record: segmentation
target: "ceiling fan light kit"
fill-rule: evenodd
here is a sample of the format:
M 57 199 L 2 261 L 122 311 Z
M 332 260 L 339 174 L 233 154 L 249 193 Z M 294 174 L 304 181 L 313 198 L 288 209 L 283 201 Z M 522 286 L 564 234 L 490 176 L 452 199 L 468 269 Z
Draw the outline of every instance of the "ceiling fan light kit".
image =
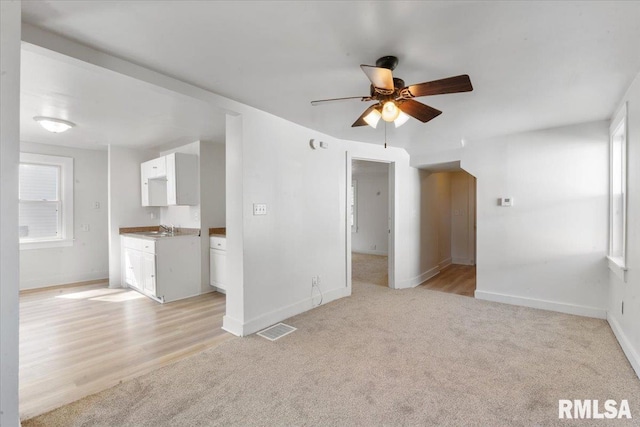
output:
M 382 116 L 382 114 L 376 109 L 372 109 L 363 119 L 367 124 L 373 128 L 376 128 L 379 121 Z
M 352 127 L 369 125 L 375 129 L 381 117 L 386 122 L 394 122 L 396 128 L 407 122 L 410 116 L 425 123 L 440 115 L 442 112 L 434 108 L 416 101 L 412 98 L 426 96 L 473 91 L 473 87 L 467 74 L 406 86 L 402 79 L 393 77 L 392 72 L 398 64 L 398 59 L 394 56 L 385 56 L 378 59 L 375 66 L 361 65 L 361 68 L 371 82 L 370 95 L 358 97 L 336 98 L 312 101 L 311 105 L 318 105 L 328 102 L 356 99 L 367 102 L 376 101 L 376 103 L 365 110 L 363 114 L 353 123 Z

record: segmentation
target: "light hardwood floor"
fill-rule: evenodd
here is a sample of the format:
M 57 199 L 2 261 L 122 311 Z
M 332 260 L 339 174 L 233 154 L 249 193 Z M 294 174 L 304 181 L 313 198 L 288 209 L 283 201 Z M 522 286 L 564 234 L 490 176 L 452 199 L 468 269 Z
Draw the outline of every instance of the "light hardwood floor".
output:
M 62 287 L 23 293 L 20 297 L 20 411 L 23 420 L 115 385 L 224 342 L 233 337 L 221 329 L 225 306 L 225 296 L 218 293 L 211 293 L 162 305 L 151 300 L 134 291 L 125 289 L 108 289 L 106 282 L 72 287 Z
M 476 267 L 464 265 L 452 264 L 441 271 L 439 274 L 418 286 L 428 289 L 461 295 L 473 297 L 476 287 Z

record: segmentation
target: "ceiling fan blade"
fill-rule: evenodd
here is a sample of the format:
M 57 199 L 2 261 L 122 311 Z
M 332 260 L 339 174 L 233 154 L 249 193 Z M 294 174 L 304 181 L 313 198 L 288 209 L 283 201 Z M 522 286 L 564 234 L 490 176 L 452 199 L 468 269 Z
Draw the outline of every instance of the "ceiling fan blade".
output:
M 473 88 L 470 79 L 468 75 L 461 75 L 453 77 L 408 86 L 409 91 L 414 97 L 463 92 L 473 91 Z
M 424 123 L 428 122 L 442 113 L 442 111 L 436 109 L 426 105 L 414 100 L 406 100 L 399 105 L 399 109 L 403 112 L 415 118 Z
M 365 110 L 361 116 L 352 124 L 352 127 L 364 126 L 368 125 L 366 121 L 364 119 L 371 111 L 375 109 L 377 104 L 371 106 Z
M 367 76 L 373 85 L 377 88 L 394 91 L 394 86 L 392 72 L 390 69 L 366 65 L 361 65 L 361 68 Z
M 324 103 L 328 103 L 346 100 L 356 99 L 360 99 L 362 101 L 371 101 L 371 98 L 367 96 L 357 96 L 355 97 L 349 97 L 337 98 L 318 100 L 311 101 L 311 105 L 314 106 L 320 105 Z

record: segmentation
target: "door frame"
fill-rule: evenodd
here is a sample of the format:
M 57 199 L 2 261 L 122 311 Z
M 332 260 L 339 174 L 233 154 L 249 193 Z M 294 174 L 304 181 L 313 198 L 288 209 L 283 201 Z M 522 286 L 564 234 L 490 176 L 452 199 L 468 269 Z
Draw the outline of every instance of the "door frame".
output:
M 359 160 L 380 163 L 384 163 L 388 165 L 388 287 L 395 290 L 395 280 L 396 260 L 395 253 L 396 217 L 395 213 L 397 209 L 396 202 L 396 180 L 395 176 L 396 172 L 396 166 L 394 161 L 371 158 L 364 156 L 353 156 L 348 150 L 346 153 L 346 164 L 345 209 L 344 214 L 345 234 L 346 286 L 350 295 L 352 291 L 352 233 L 350 223 L 350 191 L 352 184 L 352 160 Z

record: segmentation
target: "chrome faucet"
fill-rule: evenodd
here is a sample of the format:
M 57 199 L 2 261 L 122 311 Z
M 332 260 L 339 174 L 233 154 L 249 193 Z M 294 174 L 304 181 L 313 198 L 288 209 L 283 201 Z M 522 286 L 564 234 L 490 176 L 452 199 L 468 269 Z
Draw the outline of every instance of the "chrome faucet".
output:
M 173 224 L 169 225 L 160 224 L 159 227 L 162 230 L 167 233 L 174 234 L 175 232 L 175 227 Z

